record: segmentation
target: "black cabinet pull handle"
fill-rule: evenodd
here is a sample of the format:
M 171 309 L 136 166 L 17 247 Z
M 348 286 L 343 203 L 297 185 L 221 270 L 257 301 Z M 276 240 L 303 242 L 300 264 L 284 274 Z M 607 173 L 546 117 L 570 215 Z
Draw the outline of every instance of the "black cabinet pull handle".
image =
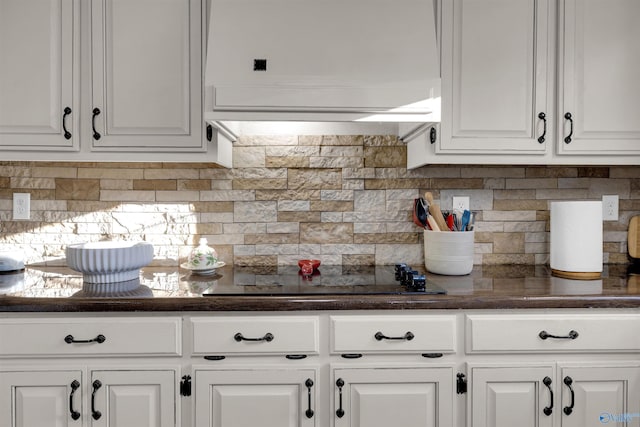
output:
M 94 108 L 92 112 L 92 123 L 93 137 L 96 141 L 101 139 L 101 135 L 96 130 L 95 124 L 95 120 L 96 116 L 100 114 L 101 110 L 98 108 Z
M 573 389 L 572 386 L 573 381 L 571 377 L 568 376 L 563 379 L 564 384 L 568 387 L 571 393 L 571 401 L 570 405 L 563 408 L 563 412 L 567 415 L 571 414 L 573 410 L 575 402 L 575 394 Z
M 549 416 L 553 413 L 554 399 L 553 392 L 551 387 L 552 381 L 547 375 L 543 380 L 543 384 L 548 388 L 550 396 L 550 405 L 544 408 L 543 411 L 545 415 Z
M 103 343 L 106 341 L 106 337 L 104 335 L 100 334 L 99 335 L 92 339 L 84 340 L 77 340 L 72 336 L 74 335 L 67 335 L 64 339 L 64 340 L 67 344 L 78 343 L 91 343 L 95 342 L 99 344 Z
M 363 357 L 363 355 L 359 353 L 344 353 L 346 354 L 341 354 L 341 357 L 345 359 L 358 359 Z
M 547 124 L 546 115 L 544 112 L 540 112 L 537 117 L 543 121 L 543 134 L 538 138 L 538 142 L 541 144 L 545 142 L 545 138 L 547 130 Z
M 253 338 L 249 338 L 245 337 L 240 333 L 236 333 L 234 336 L 234 340 L 238 342 L 245 341 L 264 341 L 269 342 L 273 341 L 274 337 L 272 333 L 266 333 L 263 337 Z
M 64 133 L 64 138 L 68 140 L 71 139 L 72 135 L 67 129 L 66 126 L 66 117 L 72 113 L 72 109 L 68 106 L 64 108 L 64 112 L 62 120 L 62 124 Z
M 312 394 L 311 389 L 313 387 L 314 383 L 310 378 L 305 381 L 305 386 L 307 387 L 308 393 L 308 408 L 305 412 L 306 417 L 308 418 L 312 418 L 314 414 L 314 412 L 311 407 Z
M 74 420 L 78 420 L 81 416 L 80 412 L 74 410 L 73 401 L 74 395 L 76 391 L 80 386 L 80 384 L 78 380 L 73 380 L 71 384 L 70 383 L 71 388 L 71 392 L 69 398 L 69 406 L 71 418 Z
M 336 382 L 336 386 L 338 387 L 339 397 L 339 407 L 336 411 L 336 415 L 338 418 L 342 418 L 345 414 L 345 412 L 342 407 L 343 405 L 343 392 L 344 380 L 340 377 Z
M 569 339 L 573 340 L 577 338 L 579 335 L 577 331 L 573 330 L 572 330 L 565 336 L 560 336 L 549 334 L 546 330 L 545 332 L 544 330 L 539 333 L 539 337 L 544 340 L 549 339 L 547 338 L 562 339 Z
M 93 392 L 92 390 L 91 401 L 91 408 L 92 416 L 94 420 L 97 420 L 101 418 L 101 412 L 95 409 L 95 395 L 97 391 L 97 390 L 101 388 L 102 384 L 99 380 L 95 380 L 92 384 Z
M 377 332 L 374 336 L 376 340 L 380 341 L 384 339 L 387 340 L 405 340 L 410 341 L 414 338 L 414 334 L 411 331 L 407 332 L 402 336 L 398 337 L 390 337 L 385 335 L 381 332 Z
M 564 118 L 570 122 L 570 132 L 568 136 L 566 138 L 565 136 L 564 142 L 567 144 L 571 143 L 572 139 L 573 129 L 573 121 L 572 114 L 569 112 L 567 112 L 564 116 Z

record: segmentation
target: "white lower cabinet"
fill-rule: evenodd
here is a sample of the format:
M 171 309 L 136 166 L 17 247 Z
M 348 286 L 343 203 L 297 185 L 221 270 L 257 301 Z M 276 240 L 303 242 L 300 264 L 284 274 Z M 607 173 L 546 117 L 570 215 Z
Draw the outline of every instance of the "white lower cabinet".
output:
M 593 427 L 611 423 L 617 425 L 640 426 L 640 366 L 628 366 L 576 364 L 562 366 L 551 363 L 546 365 L 494 366 L 474 366 L 470 368 L 470 380 L 472 384 L 470 392 L 470 425 L 474 427 L 540 427 L 558 425 L 565 427 Z
M 470 392 L 470 425 L 474 427 L 540 427 L 553 425 L 553 412 L 558 408 L 554 406 L 554 395 L 551 388 L 554 369 L 552 365 L 546 366 L 486 367 L 474 367 L 470 369 L 470 378 L 472 386 Z
M 52 427 L 75 426 L 112 427 L 166 427 L 175 426 L 176 416 L 175 370 L 140 371 L 136 370 L 103 370 L 89 371 L 89 382 L 83 379 L 83 370 L 54 370 L 48 371 L 30 370 L 0 371 L 0 425 L 15 427 Z
M 451 367 L 381 368 L 346 368 L 333 370 L 334 399 L 333 412 L 336 427 L 382 427 L 391 426 L 416 427 L 443 427 L 453 425 L 453 371 Z
M 253 426 L 270 427 L 307 427 L 316 426 L 316 403 L 317 375 L 315 369 L 288 369 L 284 368 L 258 369 L 248 369 L 200 370 L 195 371 L 195 427 L 249 427 Z
M 52 427 L 81 426 L 83 421 L 81 416 L 82 406 L 82 393 L 81 386 L 83 378 L 80 370 L 67 370 L 51 371 L 25 370 L 23 371 L 0 372 L 0 425 L 15 427 L 39 427 L 43 426 Z

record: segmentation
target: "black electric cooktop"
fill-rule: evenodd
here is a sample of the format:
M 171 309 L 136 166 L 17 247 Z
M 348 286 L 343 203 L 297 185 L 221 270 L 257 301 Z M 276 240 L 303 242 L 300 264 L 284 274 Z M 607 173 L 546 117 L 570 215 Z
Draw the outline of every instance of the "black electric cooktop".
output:
M 203 291 L 202 296 L 239 295 L 254 295 L 258 296 L 273 295 L 304 295 L 308 294 L 319 295 L 346 294 L 356 295 L 443 294 L 447 294 L 445 290 L 434 283 L 421 272 L 406 267 L 404 271 L 410 271 L 418 277 L 417 286 L 410 285 L 407 278 L 400 280 L 396 280 L 398 267 L 392 266 L 366 266 L 362 267 L 330 266 L 321 265 L 311 276 L 303 276 L 298 266 L 284 266 L 259 268 L 251 267 L 236 267 L 231 270 L 220 269 L 216 276 L 210 278 L 215 283 L 207 289 Z

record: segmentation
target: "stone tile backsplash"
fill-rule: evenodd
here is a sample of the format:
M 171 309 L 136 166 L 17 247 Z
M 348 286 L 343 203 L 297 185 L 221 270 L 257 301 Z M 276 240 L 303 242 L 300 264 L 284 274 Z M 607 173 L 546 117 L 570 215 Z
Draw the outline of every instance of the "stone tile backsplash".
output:
M 295 264 L 299 258 L 320 258 L 324 264 L 388 264 L 400 261 L 423 263 L 423 236 L 411 219 L 412 200 L 430 190 L 444 210 L 451 207 L 453 195 L 471 196 L 471 209 L 476 211 L 475 264 L 546 264 L 549 259 L 549 200 L 599 200 L 604 193 L 620 195 L 620 220 L 604 223 L 604 262 L 627 263 L 626 231 L 630 216 L 640 214 L 640 167 L 472 166 L 459 165 L 427 166 L 413 170 L 406 170 L 406 147 L 394 136 L 259 136 L 241 138 L 234 146 L 234 169 L 224 169 L 212 164 L 39 162 L 0 162 L 0 249 L 22 248 L 29 264 L 64 265 L 64 247 L 71 243 L 102 240 L 145 240 L 155 245 L 155 265 L 178 265 L 201 237 L 206 237 L 225 261 L 240 265 Z M 12 193 L 31 193 L 31 220 L 12 221 Z

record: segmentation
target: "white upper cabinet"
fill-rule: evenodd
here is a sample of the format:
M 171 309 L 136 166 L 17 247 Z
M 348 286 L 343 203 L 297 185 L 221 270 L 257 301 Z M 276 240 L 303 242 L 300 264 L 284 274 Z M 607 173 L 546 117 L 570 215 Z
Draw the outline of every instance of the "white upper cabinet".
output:
M 559 10 L 559 20 L 561 36 L 559 63 L 559 118 L 561 124 L 558 134 L 558 153 L 563 154 L 586 154 L 613 155 L 640 154 L 640 35 L 640 27 L 637 23 L 640 18 L 640 3 L 636 0 L 565 0 Z
M 87 112 L 87 123 L 91 122 L 90 137 L 93 150 L 110 149 L 137 151 L 152 148 L 165 151 L 205 150 L 203 139 L 201 65 L 202 36 L 201 27 L 201 0 L 166 0 L 161 2 L 150 0 L 92 0 L 91 33 L 91 105 Z
M 41 150 L 53 149 L 60 150 L 76 150 L 79 142 L 79 82 L 77 74 L 80 68 L 75 67 L 74 58 L 79 52 L 79 3 L 75 0 L 1 0 L 0 8 L 0 149 Z
M 441 127 L 442 136 L 435 148 L 437 153 L 545 154 L 552 140 L 552 117 L 550 113 L 553 99 L 552 89 L 553 65 L 550 59 L 554 51 L 548 0 L 453 0 L 442 2 L 442 63 L 443 119 Z
M 205 84 L 212 91 L 213 107 L 204 115 L 207 120 L 293 120 L 430 121 L 439 121 L 440 74 L 436 35 L 433 0 L 212 0 Z

